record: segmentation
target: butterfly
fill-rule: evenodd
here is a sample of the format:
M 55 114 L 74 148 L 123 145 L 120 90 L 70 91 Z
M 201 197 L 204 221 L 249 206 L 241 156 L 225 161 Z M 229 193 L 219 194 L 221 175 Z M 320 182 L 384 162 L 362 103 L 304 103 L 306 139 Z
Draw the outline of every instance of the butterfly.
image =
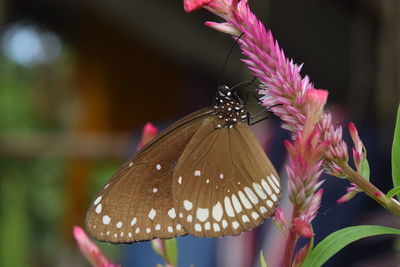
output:
M 88 210 L 85 222 L 88 233 L 97 240 L 113 243 L 130 243 L 158 238 L 170 238 L 188 234 L 198 237 L 218 237 L 238 234 L 261 225 L 267 217 L 271 217 L 279 203 L 281 188 L 278 174 L 250 129 L 250 114 L 245 108 L 245 103 L 232 89 L 222 85 L 217 91 L 214 106 L 203 108 L 181 119 L 162 132 L 122 165 L 95 197 Z

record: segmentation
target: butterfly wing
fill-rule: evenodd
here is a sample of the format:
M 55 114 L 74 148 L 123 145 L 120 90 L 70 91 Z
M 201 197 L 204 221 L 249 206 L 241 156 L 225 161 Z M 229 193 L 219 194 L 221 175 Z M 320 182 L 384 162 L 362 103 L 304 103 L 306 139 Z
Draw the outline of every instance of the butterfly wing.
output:
M 179 220 L 189 234 L 200 237 L 218 237 L 228 235 L 237 235 L 242 232 L 258 226 L 274 212 L 279 201 L 281 189 L 277 173 L 247 124 L 239 122 L 231 128 L 216 128 L 218 121 L 215 116 L 209 116 L 203 123 L 191 139 L 179 160 L 174 173 L 172 188 L 175 206 L 179 214 Z
M 187 233 L 178 221 L 173 204 L 172 193 L 172 176 L 177 160 L 204 118 L 213 111 L 210 107 L 191 114 L 172 125 L 127 161 L 113 176 L 110 180 L 96 196 L 89 209 L 86 218 L 86 227 L 89 233 L 96 239 L 113 243 L 129 243 L 157 238 L 169 238 Z

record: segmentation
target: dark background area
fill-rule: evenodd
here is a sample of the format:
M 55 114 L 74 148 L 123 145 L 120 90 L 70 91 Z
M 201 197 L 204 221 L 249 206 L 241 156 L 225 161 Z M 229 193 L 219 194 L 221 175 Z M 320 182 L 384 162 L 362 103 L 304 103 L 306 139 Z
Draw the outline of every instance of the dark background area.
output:
M 199 108 L 210 105 L 219 82 L 232 85 L 251 78 L 236 49 L 230 56 L 228 65 L 220 72 L 233 43 L 230 37 L 208 28 L 202 23 L 217 18 L 203 9 L 190 14 L 184 13 L 182 1 L 144 0 L 96 1 L 2 0 L 0 6 L 0 221 L 3 242 L 0 246 L 0 266 L 86 266 L 72 239 L 72 225 L 81 225 L 90 199 L 124 159 L 135 150 L 143 124 L 150 121 L 161 129 L 178 118 Z M 325 1 L 254 0 L 249 3 L 256 14 L 273 33 L 288 56 L 299 64 L 304 63 L 302 74 L 310 76 L 316 87 L 329 90 L 329 108 L 345 129 L 349 121 L 355 122 L 365 143 L 371 167 L 372 182 L 386 192 L 391 188 L 390 152 L 396 111 L 400 97 L 400 2 L 396 0 L 329 0 Z M 395 218 L 361 194 L 351 202 L 338 206 L 335 201 L 345 193 L 346 181 L 327 177 L 323 205 L 315 222 L 316 240 L 344 226 L 363 224 L 395 225 Z M 331 262 L 329 266 L 395 266 L 395 240 L 387 236 L 361 241 L 347 248 Z M 276 137 L 272 144 L 265 144 L 274 163 L 281 167 L 284 156 L 282 141 L 288 136 L 278 127 L 279 121 L 273 119 L 256 127 L 261 137 L 267 129 L 275 131 L 266 135 Z M 126 251 L 119 246 L 102 245 L 107 255 L 118 261 Z M 258 246 L 270 251 L 272 242 L 259 241 Z

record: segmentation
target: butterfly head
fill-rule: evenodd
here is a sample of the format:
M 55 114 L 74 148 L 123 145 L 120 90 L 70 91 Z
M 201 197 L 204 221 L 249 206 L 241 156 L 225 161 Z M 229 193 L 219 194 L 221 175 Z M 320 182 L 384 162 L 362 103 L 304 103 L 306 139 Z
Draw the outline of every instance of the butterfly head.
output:
M 215 103 L 214 108 L 216 112 L 216 116 L 218 116 L 218 121 L 216 127 L 219 128 L 223 128 L 227 127 L 231 128 L 237 123 L 241 122 L 245 122 L 248 116 L 244 105 L 239 97 L 238 97 L 228 86 L 224 85 L 219 87 L 215 99 Z

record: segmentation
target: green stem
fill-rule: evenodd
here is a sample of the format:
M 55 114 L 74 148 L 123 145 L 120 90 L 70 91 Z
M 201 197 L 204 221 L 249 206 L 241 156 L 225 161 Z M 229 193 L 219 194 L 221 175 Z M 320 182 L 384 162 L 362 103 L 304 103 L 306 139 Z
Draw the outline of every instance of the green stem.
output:
M 400 206 L 391 199 L 387 198 L 386 195 L 375 186 L 357 172 L 353 169 L 345 162 L 334 161 L 339 166 L 350 181 L 355 184 L 361 189 L 370 197 L 393 214 L 400 217 Z

